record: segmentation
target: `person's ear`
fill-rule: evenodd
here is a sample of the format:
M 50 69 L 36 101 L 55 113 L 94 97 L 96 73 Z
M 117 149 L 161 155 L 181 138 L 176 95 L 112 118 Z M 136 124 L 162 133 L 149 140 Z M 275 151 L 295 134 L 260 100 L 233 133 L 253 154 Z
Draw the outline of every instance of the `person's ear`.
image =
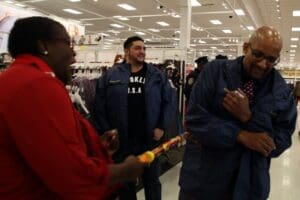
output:
M 244 55 L 246 55 L 249 49 L 250 43 L 245 42 L 243 45 L 243 51 Z
M 39 40 L 38 39 L 37 45 L 38 51 L 40 55 L 48 56 L 47 55 L 49 54 L 46 42 Z

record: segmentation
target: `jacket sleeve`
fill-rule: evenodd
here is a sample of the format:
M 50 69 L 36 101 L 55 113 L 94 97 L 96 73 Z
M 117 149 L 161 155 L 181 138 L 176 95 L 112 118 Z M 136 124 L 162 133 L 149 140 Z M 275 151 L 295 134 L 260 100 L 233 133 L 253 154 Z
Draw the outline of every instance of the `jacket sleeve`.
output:
M 292 96 L 291 96 L 289 100 L 289 105 L 285 111 L 279 114 L 279 115 L 275 120 L 274 125 L 273 138 L 276 146 L 275 150 L 271 152 L 270 157 L 277 157 L 283 153 L 286 149 L 290 147 L 292 143 L 291 138 L 292 140 L 292 134 L 294 133 L 297 117 L 297 111 L 296 107 L 295 102 Z
M 239 126 L 234 123 L 236 122 L 222 119 L 218 118 L 212 111 L 212 102 L 214 102 L 214 95 L 217 88 L 216 84 L 220 75 L 216 69 L 214 62 L 207 64 L 202 71 L 195 84 L 192 90 L 189 102 L 187 115 L 186 120 L 187 129 L 202 145 L 211 147 L 216 148 L 228 148 L 233 147 L 236 143 L 236 138 L 237 134 L 240 130 Z
M 96 86 L 95 103 L 94 126 L 97 130 L 99 134 L 103 134 L 106 131 L 110 129 L 110 126 L 108 121 L 107 120 L 106 102 L 107 102 L 106 94 L 107 86 L 106 82 L 107 76 L 107 72 L 106 74 L 99 78 L 99 79 Z
M 162 99 L 162 103 L 161 108 L 162 108 L 160 113 L 158 129 L 159 128 L 166 130 L 169 126 L 176 113 L 177 100 L 176 95 L 176 91 L 174 91 L 173 87 L 172 89 L 168 80 L 165 76 L 161 76 L 163 77 L 162 81 L 163 81 L 161 93 Z
M 244 125 L 247 129 L 266 132 L 272 137 L 274 141 L 276 146 L 275 150 L 271 152 L 270 157 L 276 157 L 283 153 L 287 148 L 291 146 L 292 141 L 291 140 L 292 135 L 295 129 L 296 120 L 297 116 L 297 111 L 294 99 L 290 92 L 287 89 L 281 96 L 280 102 L 276 104 L 279 111 L 275 112 L 276 111 L 269 111 L 261 112 L 263 111 L 254 110 L 252 114 L 251 120 Z
M 295 102 L 292 96 L 286 97 L 286 109 L 280 111 L 280 113 L 272 113 L 272 114 L 264 112 L 254 111 L 251 120 L 247 124 L 247 126 L 254 127 L 257 129 L 262 130 L 269 133 L 269 134 L 273 139 L 277 148 L 271 152 L 270 157 L 278 157 L 282 153 L 289 147 L 290 147 L 292 143 L 291 138 L 295 128 L 297 113 Z
M 19 152 L 22 158 L 47 187 L 63 199 L 71 199 L 76 200 L 83 199 L 92 200 L 101 199 L 107 190 L 108 180 L 110 175 L 107 166 L 107 160 L 98 156 L 88 156 L 86 147 L 78 121 L 74 113 L 72 103 L 67 93 L 62 84 L 52 78 L 42 78 L 24 86 L 12 99 L 7 109 L 9 111 L 5 117 L 12 137 Z

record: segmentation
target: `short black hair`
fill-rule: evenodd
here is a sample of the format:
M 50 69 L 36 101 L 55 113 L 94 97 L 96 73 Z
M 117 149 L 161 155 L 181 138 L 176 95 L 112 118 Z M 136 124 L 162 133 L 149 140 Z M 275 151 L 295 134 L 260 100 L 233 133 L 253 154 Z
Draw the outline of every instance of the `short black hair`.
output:
M 223 59 L 228 60 L 228 57 L 225 55 L 218 54 L 215 58 L 216 59 Z
M 33 17 L 23 18 L 16 21 L 9 35 L 8 44 L 8 50 L 13 58 L 21 54 L 28 53 L 34 55 L 39 55 L 40 53 L 37 46 L 39 40 L 46 40 L 53 39 L 55 36 L 57 26 L 64 28 L 63 25 L 56 21 L 46 17 L 35 16 Z
M 202 56 L 204 57 L 200 57 L 195 60 L 196 63 L 199 64 L 204 64 L 208 63 L 208 57 L 206 56 Z
M 137 36 L 132 36 L 128 38 L 127 38 L 123 45 L 123 48 L 126 49 L 130 48 L 133 42 L 137 41 L 141 41 L 144 42 L 144 41 L 141 37 Z

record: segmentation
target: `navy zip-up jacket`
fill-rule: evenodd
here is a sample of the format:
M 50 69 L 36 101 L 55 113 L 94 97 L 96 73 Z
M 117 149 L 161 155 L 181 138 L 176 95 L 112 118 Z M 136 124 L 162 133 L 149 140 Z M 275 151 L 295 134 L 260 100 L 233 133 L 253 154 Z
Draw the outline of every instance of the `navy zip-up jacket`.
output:
M 191 95 L 186 120 L 187 130 L 192 133 L 195 138 L 202 143 L 202 149 L 193 143 L 187 142 L 179 183 L 182 189 L 187 192 L 202 200 L 217 200 L 221 199 L 248 200 L 263 200 L 267 199 L 270 188 L 270 179 L 269 175 L 270 159 L 278 156 L 291 146 L 291 137 L 294 131 L 295 127 L 297 113 L 295 103 L 291 94 L 291 91 L 279 73 L 274 68 L 266 78 L 260 79 L 254 101 L 251 107 L 252 117 L 250 121 L 244 124 L 240 122 L 227 112 L 222 105 L 223 100 L 225 96 L 224 88 L 231 90 L 235 90 L 242 87 L 242 63 L 243 57 L 240 57 L 235 60 L 216 60 L 206 65 L 194 86 Z M 276 150 L 272 151 L 269 157 L 265 157 L 258 152 L 248 149 L 237 142 L 236 138 L 239 130 L 246 130 L 256 132 L 267 132 L 273 139 L 276 145 Z
M 100 133 L 104 133 L 106 131 L 114 128 L 118 129 L 120 144 L 120 148 L 117 153 L 118 157 L 117 159 L 124 159 L 128 154 L 127 150 L 128 140 L 128 89 L 129 79 L 131 72 L 129 64 L 122 63 L 115 66 L 107 71 L 98 81 L 96 90 L 95 107 L 95 119 L 96 127 Z M 147 68 L 146 73 L 145 85 L 146 127 L 147 148 L 152 148 L 155 142 L 153 139 L 153 130 L 156 128 L 160 128 L 166 130 L 170 124 L 170 120 L 174 117 L 176 109 L 176 98 L 166 77 L 159 69 L 150 64 L 145 63 L 143 66 Z

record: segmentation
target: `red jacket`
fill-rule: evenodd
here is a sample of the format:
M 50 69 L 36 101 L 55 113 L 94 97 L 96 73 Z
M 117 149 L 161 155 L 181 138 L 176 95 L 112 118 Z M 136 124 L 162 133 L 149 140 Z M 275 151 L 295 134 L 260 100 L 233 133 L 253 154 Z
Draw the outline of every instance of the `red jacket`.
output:
M 49 66 L 38 58 L 30 55 L 23 55 L 18 57 L 8 70 L 0 75 L 0 199 L 12 199 L 16 200 L 55 199 L 90 200 L 103 199 L 107 196 L 109 173 L 107 165 L 111 160 L 92 127 L 75 109 L 64 86 L 54 75 Z

